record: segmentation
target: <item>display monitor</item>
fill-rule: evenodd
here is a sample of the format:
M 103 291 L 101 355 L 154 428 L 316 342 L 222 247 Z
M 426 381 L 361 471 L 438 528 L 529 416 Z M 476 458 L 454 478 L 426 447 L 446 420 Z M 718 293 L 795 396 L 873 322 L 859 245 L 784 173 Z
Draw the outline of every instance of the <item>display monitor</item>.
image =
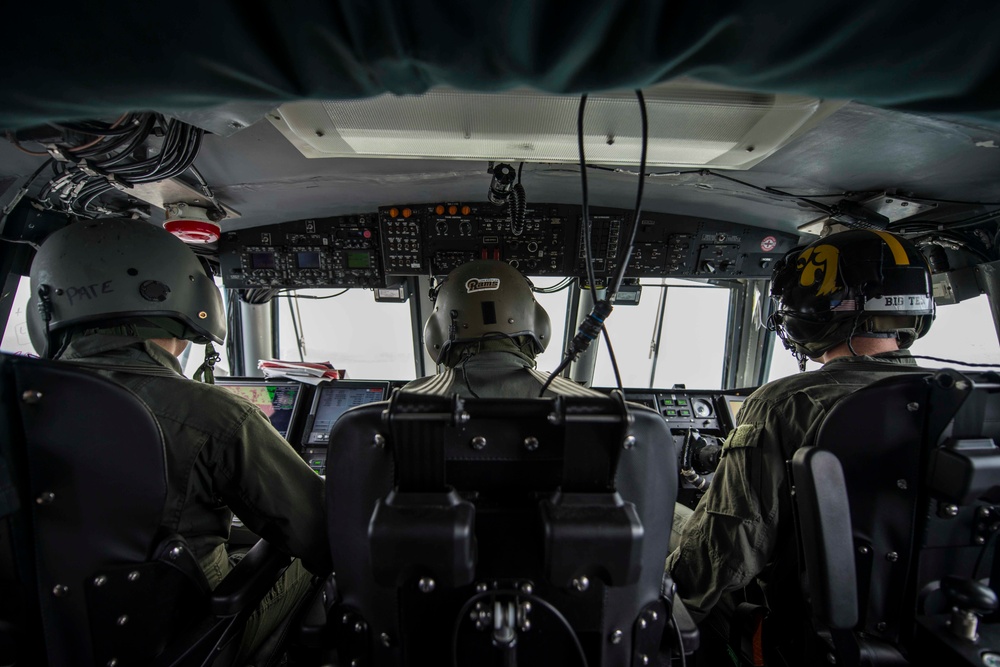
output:
M 388 399 L 390 386 L 387 381 L 336 380 L 319 386 L 315 395 L 304 435 L 303 446 L 322 445 L 327 444 L 330 430 L 339 417 L 348 409 L 352 407 Z
M 721 413 L 727 417 L 728 423 L 728 430 L 734 429 L 736 425 L 738 414 L 743 404 L 746 400 L 747 396 L 734 395 L 730 394 L 719 395 L 722 410 Z
M 307 389 L 300 382 L 268 380 L 253 378 L 216 378 L 216 384 L 248 400 L 262 410 L 276 430 L 285 438 L 289 440 L 289 434 L 294 426 Z

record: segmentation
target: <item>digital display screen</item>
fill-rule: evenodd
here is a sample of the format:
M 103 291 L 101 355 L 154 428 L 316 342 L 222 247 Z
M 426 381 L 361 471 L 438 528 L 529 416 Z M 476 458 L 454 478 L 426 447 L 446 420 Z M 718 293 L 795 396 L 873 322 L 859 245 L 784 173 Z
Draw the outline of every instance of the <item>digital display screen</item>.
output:
M 286 438 L 294 416 L 302 387 L 297 383 L 258 383 L 250 382 L 229 384 L 219 380 L 218 385 L 235 394 L 249 401 L 261 409 L 268 418 L 272 425 L 282 436 Z
M 314 419 L 306 444 L 328 443 L 330 431 L 337 420 L 349 408 L 386 399 L 390 385 L 386 382 L 368 382 L 340 380 L 319 387 L 314 402 L 312 412 Z
M 320 252 L 296 252 L 296 259 L 297 267 L 303 269 L 313 269 L 320 268 Z
M 347 268 L 360 269 L 370 268 L 371 264 L 371 257 L 369 252 L 366 251 L 362 252 L 347 252 Z
M 719 396 L 717 406 L 722 413 L 720 416 L 726 417 L 729 423 L 728 426 L 731 429 L 736 427 L 738 415 L 748 396 L 744 396 L 729 394 Z
M 273 269 L 275 266 L 275 257 L 273 253 L 269 252 L 256 252 L 250 254 L 251 266 L 254 269 Z

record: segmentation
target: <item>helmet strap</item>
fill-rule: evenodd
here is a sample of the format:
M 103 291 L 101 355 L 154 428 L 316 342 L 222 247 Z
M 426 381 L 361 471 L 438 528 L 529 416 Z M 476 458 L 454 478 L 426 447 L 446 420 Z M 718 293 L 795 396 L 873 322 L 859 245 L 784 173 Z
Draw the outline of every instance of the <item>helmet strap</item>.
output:
M 193 378 L 196 381 L 201 381 L 208 384 L 214 384 L 214 367 L 217 362 L 221 360 L 221 357 L 215 349 L 211 342 L 205 343 L 205 358 L 203 362 L 194 373 Z
M 37 306 L 45 327 L 45 349 L 41 351 L 41 358 L 49 358 L 49 352 L 52 347 L 50 325 L 52 318 L 53 309 L 50 294 L 50 287 L 45 284 L 38 286 L 38 302 Z

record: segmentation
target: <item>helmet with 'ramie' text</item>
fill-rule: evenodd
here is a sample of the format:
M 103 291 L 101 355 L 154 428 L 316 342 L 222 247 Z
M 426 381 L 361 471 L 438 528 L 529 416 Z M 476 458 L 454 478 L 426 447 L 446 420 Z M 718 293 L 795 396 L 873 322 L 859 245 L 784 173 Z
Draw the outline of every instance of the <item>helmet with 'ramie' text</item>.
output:
M 516 269 L 501 261 L 487 260 L 475 260 L 458 267 L 448 275 L 438 289 L 434 310 L 425 324 L 424 339 L 427 352 L 439 364 L 453 345 L 493 338 L 508 338 L 527 341 L 534 355 L 545 350 L 551 334 L 551 324 L 548 314 L 535 300 L 529 280 Z

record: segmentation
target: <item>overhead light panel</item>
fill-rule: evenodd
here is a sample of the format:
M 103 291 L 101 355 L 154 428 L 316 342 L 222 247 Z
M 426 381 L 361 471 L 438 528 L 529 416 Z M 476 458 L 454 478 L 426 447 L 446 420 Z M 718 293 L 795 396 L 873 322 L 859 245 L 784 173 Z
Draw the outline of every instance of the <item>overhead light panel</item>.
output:
M 552 95 L 530 90 L 518 90 L 501 93 L 473 93 L 448 89 L 436 89 L 419 96 L 383 95 L 362 100 L 293 102 L 281 106 L 267 117 L 302 154 L 310 158 L 339 157 L 433 158 L 504 161 L 577 162 L 577 96 Z M 746 169 L 764 159 L 811 125 L 844 104 L 799 96 L 765 94 L 733 90 L 681 79 L 644 90 L 649 118 L 648 165 L 653 166 Z M 588 95 L 585 129 L 588 161 L 609 165 L 636 165 L 641 147 L 640 115 L 633 91 Z

